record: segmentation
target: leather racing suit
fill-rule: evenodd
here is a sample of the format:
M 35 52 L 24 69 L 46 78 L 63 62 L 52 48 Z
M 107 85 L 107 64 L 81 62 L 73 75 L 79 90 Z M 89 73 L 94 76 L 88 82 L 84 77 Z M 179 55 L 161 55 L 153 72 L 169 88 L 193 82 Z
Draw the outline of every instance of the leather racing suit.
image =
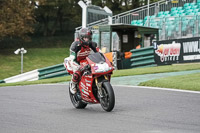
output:
M 70 64 L 73 71 L 72 79 L 72 83 L 73 82 L 77 84 L 79 81 L 82 74 L 80 63 L 80 61 L 86 59 L 86 58 L 90 53 L 91 51 L 96 52 L 98 52 L 99 51 L 97 47 L 97 43 L 96 42 L 88 41 L 86 45 L 82 43 L 80 42 L 82 41 L 76 41 L 72 43 L 70 49 L 70 57 L 71 61 Z

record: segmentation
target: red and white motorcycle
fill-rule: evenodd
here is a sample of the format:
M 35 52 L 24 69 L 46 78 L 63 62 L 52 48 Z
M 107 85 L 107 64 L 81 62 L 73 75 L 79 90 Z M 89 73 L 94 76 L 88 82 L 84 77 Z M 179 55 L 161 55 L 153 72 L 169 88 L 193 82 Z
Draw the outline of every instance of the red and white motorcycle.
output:
M 70 87 L 69 89 L 69 93 L 71 101 L 75 108 L 79 108 L 78 109 L 86 107 L 88 103 L 92 103 L 95 104 L 100 103 L 102 107 L 104 110 L 109 112 L 113 110 L 115 103 L 115 97 L 113 89 L 110 83 L 111 75 L 114 68 L 109 60 L 101 53 L 96 53 L 90 54 L 86 59 L 81 61 L 80 64 L 84 69 L 83 68 L 83 73 L 80 81 L 78 85 L 77 93 L 73 94 L 70 91 Z M 70 66 L 69 62 L 65 61 L 65 63 L 64 64 L 67 70 L 70 74 L 74 74 Z

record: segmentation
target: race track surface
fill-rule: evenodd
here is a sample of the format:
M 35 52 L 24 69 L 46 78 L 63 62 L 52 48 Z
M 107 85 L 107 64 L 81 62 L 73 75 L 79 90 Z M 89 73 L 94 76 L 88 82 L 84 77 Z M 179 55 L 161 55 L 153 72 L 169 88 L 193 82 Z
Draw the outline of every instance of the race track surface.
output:
M 0 87 L 0 133 L 75 133 L 141 133 L 200 133 L 200 94 L 162 90 L 146 89 L 148 88 L 131 87 L 113 86 L 115 92 L 116 102 L 114 110 L 108 113 L 103 110 L 100 105 L 89 105 L 84 109 L 75 109 L 71 103 L 68 93 L 68 86 L 59 84 L 57 85 L 33 85 L 27 86 L 5 87 Z

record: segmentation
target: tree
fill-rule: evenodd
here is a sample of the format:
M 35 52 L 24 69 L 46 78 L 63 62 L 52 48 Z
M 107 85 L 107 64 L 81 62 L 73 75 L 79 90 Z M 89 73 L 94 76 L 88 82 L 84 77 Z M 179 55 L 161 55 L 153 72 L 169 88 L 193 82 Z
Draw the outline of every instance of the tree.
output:
M 122 2 L 124 1 L 120 0 L 105 0 L 105 6 L 109 7 L 113 12 L 113 14 L 117 14 L 123 12 L 124 11 L 122 6 Z
M 0 2 L 0 39 L 2 39 L 5 37 L 18 37 L 24 39 L 28 39 L 27 33 L 33 33 L 34 30 L 33 27 L 32 27 L 35 21 L 33 14 L 33 10 L 34 6 L 29 2 L 29 0 L 5 0 Z
M 37 6 L 36 4 L 37 8 L 35 9 L 35 13 L 37 22 L 41 25 L 39 30 L 43 32 L 43 36 L 53 36 L 58 29 L 59 26 L 59 32 L 63 32 L 63 23 L 78 23 L 79 26 L 81 23 L 81 9 L 78 4 L 78 1 L 80 0 L 53 0 L 55 1 L 49 0 L 42 0 Z M 70 28 L 72 27 L 68 27 L 66 28 Z
M 110 8 L 113 12 L 113 14 L 115 14 L 122 13 L 122 12 L 130 10 L 138 7 L 141 6 L 143 1 L 137 0 L 92 0 L 92 4 L 95 5 L 99 6 L 103 7 L 101 6 L 106 6 Z
M 92 0 L 92 5 L 94 5 L 102 7 L 103 3 L 103 1 L 101 0 Z

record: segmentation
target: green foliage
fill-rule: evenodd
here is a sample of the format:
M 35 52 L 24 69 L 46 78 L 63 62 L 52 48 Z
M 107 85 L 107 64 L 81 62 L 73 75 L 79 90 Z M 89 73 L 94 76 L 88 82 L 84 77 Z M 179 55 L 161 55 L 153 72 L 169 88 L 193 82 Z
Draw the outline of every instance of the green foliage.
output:
M 200 91 L 200 81 L 199 83 L 200 77 L 200 73 L 195 73 L 197 74 L 192 74 L 177 76 L 175 76 L 164 78 L 152 80 L 146 82 L 140 83 L 140 86 L 150 86 L 154 87 L 171 88 L 180 89 L 189 90 Z
M 102 3 L 103 5 L 102 0 L 92 0 L 92 5 L 94 5 L 102 7 Z
M 17 45 L 16 47 L 20 45 L 28 44 L 32 44 L 31 39 L 35 36 L 43 36 L 47 37 L 69 35 L 70 33 L 70 40 L 74 39 L 73 38 L 75 28 L 81 25 L 81 21 L 82 11 L 81 7 L 78 4 L 79 0 L 19 0 L 21 1 L 15 0 L 0 0 L 0 4 L 0 45 L 1 48 L 7 48 L 11 46 L 9 42 L 12 42 L 12 45 Z M 92 0 L 92 4 L 102 7 L 107 6 L 112 10 L 114 15 L 118 13 L 121 13 L 125 11 L 130 10 L 143 5 L 145 1 L 133 0 Z M 20 38 L 28 40 L 31 42 L 25 42 Z M 28 38 L 29 35 L 32 38 Z M 45 46 L 49 48 L 49 45 Z M 84 0 L 85 2 L 88 0 Z M 150 0 L 155 1 L 157 0 Z
M 33 33 L 34 30 L 32 26 L 35 21 L 34 17 L 33 16 L 33 7 L 29 2 L 29 0 L 19 0 L 21 1 L 13 0 L 4 0 L 0 2 L 0 40 L 4 38 L 5 37 L 18 37 L 24 39 L 28 39 L 27 33 Z
M 14 38 L 10 39 L 11 38 L 5 38 L 4 40 L 0 41 L 0 49 L 10 49 L 14 48 L 16 49 L 21 47 L 28 48 L 55 48 L 66 47 L 67 45 L 71 45 L 71 44 L 73 41 L 73 34 L 66 35 L 62 36 L 50 36 L 52 37 L 31 36 L 31 40 L 29 41 L 24 41 L 18 38 Z
M 35 9 L 35 14 L 38 24 L 38 26 L 36 30 L 38 32 L 42 32 L 43 34 L 43 36 L 51 36 L 55 35 L 56 31 L 63 32 L 65 32 L 73 29 L 81 24 L 81 9 L 78 5 L 77 2 L 79 1 L 75 0 L 54 0 L 56 1 L 48 0 L 40 0 L 38 5 L 35 1 L 36 8 Z M 73 24 L 72 29 L 71 28 L 69 25 L 70 24 L 74 23 Z
M 137 0 L 92 0 L 92 4 L 95 5 L 103 7 L 106 6 L 110 8 L 113 12 L 114 15 L 121 13 L 125 11 L 131 10 L 147 4 L 147 0 L 143 1 Z M 150 0 L 150 3 L 152 3 L 156 1 L 159 1 L 157 0 Z
M 73 40 L 74 30 L 75 27 L 80 26 L 81 22 L 81 7 L 77 4 L 79 0 L 54 0 L 56 1 L 48 0 L 19 0 L 21 1 L 13 0 L 4 0 L 0 2 L 0 9 L 1 7 L 0 14 L 0 47 L 5 48 L 10 47 L 9 42 L 12 42 L 13 45 L 32 44 L 31 39 L 35 36 L 55 36 L 61 35 L 61 36 L 65 35 L 70 36 L 69 40 Z M 25 42 L 24 40 L 29 40 L 29 42 Z M 32 38 L 28 38 L 29 35 Z M 50 47 L 47 44 L 46 47 Z M 35 34 L 30 34 L 33 33 Z

